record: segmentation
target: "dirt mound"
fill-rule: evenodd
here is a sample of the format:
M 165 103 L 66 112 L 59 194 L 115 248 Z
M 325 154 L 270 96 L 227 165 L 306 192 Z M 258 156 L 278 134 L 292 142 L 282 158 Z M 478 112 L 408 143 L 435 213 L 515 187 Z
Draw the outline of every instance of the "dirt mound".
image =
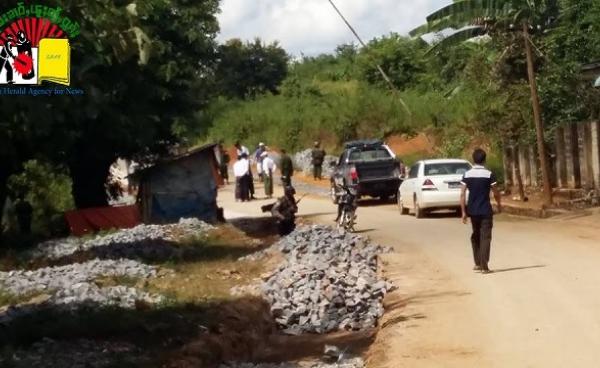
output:
M 435 140 L 424 133 L 419 133 L 418 135 L 410 137 L 405 135 L 400 136 L 396 135 L 391 136 L 386 139 L 386 142 L 391 149 L 399 156 L 420 153 L 432 154 L 436 152 L 435 147 L 436 145 Z

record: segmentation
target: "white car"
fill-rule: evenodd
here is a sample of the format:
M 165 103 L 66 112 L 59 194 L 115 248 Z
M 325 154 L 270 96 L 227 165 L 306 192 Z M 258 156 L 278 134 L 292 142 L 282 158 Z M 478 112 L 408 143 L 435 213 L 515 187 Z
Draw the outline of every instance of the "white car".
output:
M 460 207 L 461 182 L 463 175 L 473 167 L 468 161 L 459 159 L 438 159 L 419 161 L 411 167 L 407 177 L 400 186 L 398 192 L 398 204 L 401 214 L 406 215 L 412 209 L 417 218 L 421 218 L 425 216 L 428 211 L 443 209 L 451 209 L 458 210 Z

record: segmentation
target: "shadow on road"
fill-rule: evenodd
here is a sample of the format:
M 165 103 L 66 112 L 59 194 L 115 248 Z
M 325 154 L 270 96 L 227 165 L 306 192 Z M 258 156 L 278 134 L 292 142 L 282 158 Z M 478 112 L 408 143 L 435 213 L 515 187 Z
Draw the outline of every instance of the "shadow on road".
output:
M 336 212 L 322 212 L 318 213 L 315 213 L 305 214 L 297 216 L 298 218 L 309 219 L 318 217 L 323 216 L 336 216 Z
M 396 203 L 395 199 L 389 199 L 385 200 L 377 199 L 362 199 L 358 201 L 358 206 L 361 207 L 372 207 L 388 205 L 395 203 Z
M 499 269 L 492 270 L 491 273 L 499 273 L 516 271 L 529 269 L 540 268 L 544 268 L 547 266 L 545 265 L 532 265 L 534 266 L 515 267 L 511 268 Z
M 376 229 L 360 229 L 362 230 L 354 231 L 355 234 L 361 234 L 368 233 L 378 230 Z

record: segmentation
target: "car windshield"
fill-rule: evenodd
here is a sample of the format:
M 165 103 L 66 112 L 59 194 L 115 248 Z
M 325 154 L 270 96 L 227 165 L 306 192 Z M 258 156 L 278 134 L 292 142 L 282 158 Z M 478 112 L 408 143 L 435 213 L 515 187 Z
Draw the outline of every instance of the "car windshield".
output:
M 351 161 L 371 161 L 392 158 L 388 150 L 382 147 L 378 148 L 373 148 L 355 149 L 350 152 L 349 159 Z
M 425 176 L 455 175 L 464 175 L 467 171 L 471 169 L 471 165 L 467 163 L 445 163 L 425 164 Z

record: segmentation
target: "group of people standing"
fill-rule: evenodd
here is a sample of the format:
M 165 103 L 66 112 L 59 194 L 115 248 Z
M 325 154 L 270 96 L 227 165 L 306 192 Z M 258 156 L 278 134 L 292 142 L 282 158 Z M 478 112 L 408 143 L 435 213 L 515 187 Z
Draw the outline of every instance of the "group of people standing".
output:
M 251 155 L 249 149 L 238 141 L 234 146 L 236 150 L 237 159 L 233 166 L 233 171 L 235 178 L 235 195 L 236 201 L 249 201 L 255 198 L 254 178 L 252 166 L 252 162 L 255 162 L 256 171 L 259 181 L 264 183 L 265 196 L 272 199 L 275 174 L 278 167 L 275 161 L 276 153 L 270 152 L 265 144 L 260 142 L 255 152 Z M 286 150 L 281 150 L 279 157 L 281 180 L 284 187 L 291 186 L 291 180 L 294 170 L 292 160 L 287 154 Z M 229 182 L 228 167 L 230 160 L 229 155 L 220 144 L 221 158 L 221 175 L 227 184 Z

